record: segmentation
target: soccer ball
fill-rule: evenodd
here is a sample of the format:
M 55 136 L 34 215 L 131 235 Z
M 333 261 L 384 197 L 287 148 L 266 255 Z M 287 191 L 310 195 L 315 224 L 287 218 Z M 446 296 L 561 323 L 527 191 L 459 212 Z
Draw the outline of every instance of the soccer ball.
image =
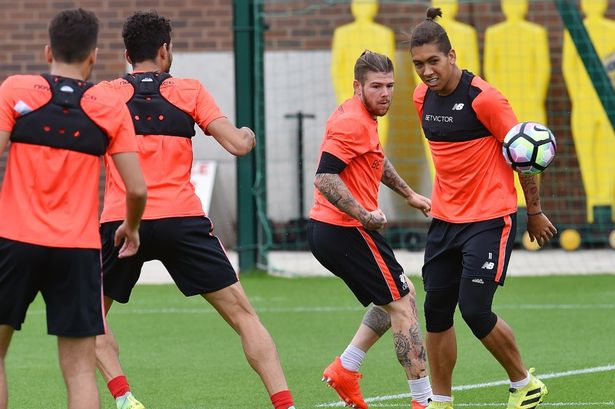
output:
M 528 175 L 535 175 L 544 171 L 554 159 L 556 152 L 556 142 L 553 133 L 544 125 L 533 122 L 521 122 L 509 130 L 504 139 L 502 148 L 505 159 L 510 166 L 516 171 L 521 174 Z

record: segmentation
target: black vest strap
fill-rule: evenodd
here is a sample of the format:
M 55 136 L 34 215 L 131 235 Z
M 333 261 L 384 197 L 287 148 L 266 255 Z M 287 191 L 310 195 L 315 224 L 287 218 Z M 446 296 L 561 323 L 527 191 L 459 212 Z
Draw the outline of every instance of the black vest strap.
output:
M 126 74 L 123 78 L 132 84 L 134 91 L 133 97 L 126 103 L 131 114 L 136 132 L 140 135 L 160 135 L 184 137 L 192 138 L 195 134 L 194 121 L 191 115 L 183 111 L 163 97 L 160 91 L 160 87 L 163 81 L 171 77 L 169 73 L 145 72 L 147 73 Z
M 106 151 L 109 140 L 107 134 L 87 116 L 81 107 L 81 102 L 84 92 L 94 85 L 89 82 L 47 74 L 41 74 L 49 84 L 52 97 L 48 103 L 33 111 L 23 115 L 17 119 L 10 138 L 12 142 L 25 143 L 75 151 L 98 156 L 103 155 Z

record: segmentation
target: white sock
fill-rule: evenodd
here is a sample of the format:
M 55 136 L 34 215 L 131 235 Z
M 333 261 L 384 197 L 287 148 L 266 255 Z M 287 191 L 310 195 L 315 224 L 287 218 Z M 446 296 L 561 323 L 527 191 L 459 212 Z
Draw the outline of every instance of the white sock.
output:
M 408 380 L 408 382 L 412 398 L 412 399 L 417 401 L 423 405 L 427 405 L 428 401 L 432 396 L 432 390 L 430 382 L 428 377 L 424 377 L 416 380 Z
M 522 380 L 513 382 L 512 380 L 510 383 L 510 387 L 516 389 L 520 389 L 528 385 L 530 381 L 530 375 L 528 371 L 526 378 Z
M 431 399 L 436 402 L 452 402 L 453 400 L 451 396 L 437 395 L 433 395 Z
M 365 352 L 358 348 L 350 344 L 342 354 L 340 357 L 341 362 L 343 367 L 351 371 L 357 372 L 359 369 L 366 354 Z

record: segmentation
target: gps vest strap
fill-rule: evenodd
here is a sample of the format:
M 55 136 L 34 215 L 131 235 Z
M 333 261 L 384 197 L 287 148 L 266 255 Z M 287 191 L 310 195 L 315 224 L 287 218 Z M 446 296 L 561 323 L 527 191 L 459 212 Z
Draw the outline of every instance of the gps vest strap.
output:
M 159 135 L 185 137 L 191 138 L 195 135 L 194 118 L 167 100 L 160 92 L 161 86 L 172 85 L 168 83 L 163 85 L 164 80 L 172 77 L 169 73 L 145 72 L 147 73 L 126 74 L 123 78 L 132 84 L 134 91 L 132 98 L 126 103 L 131 114 L 137 135 Z
M 103 155 L 106 151 L 109 140 L 108 135 L 96 124 L 91 120 L 81 107 L 81 100 L 84 94 L 93 84 L 89 82 L 47 74 L 41 74 L 49 84 L 52 97 L 49 102 L 37 109 L 23 115 L 17 119 L 10 138 L 12 142 L 32 144 L 70 150 L 98 156 Z

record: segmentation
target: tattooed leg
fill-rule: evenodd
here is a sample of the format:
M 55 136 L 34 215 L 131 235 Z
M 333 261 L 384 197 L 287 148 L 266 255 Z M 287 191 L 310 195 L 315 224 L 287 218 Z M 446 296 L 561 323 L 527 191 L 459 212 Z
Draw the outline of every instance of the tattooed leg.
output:
M 388 313 L 382 307 L 374 306 L 364 314 L 362 322 L 352 340 L 351 344 L 361 349 L 362 351 L 367 352 L 380 338 L 390 327 L 390 319 Z
M 363 324 L 371 329 L 380 337 L 391 327 L 391 323 L 389 315 L 383 308 L 377 306 L 373 306 L 370 310 L 368 310 L 364 316 L 362 323 Z
M 427 376 L 426 367 L 426 352 L 423 339 L 416 315 L 416 305 L 414 297 L 409 294 L 404 297 L 391 303 L 387 306 L 390 316 L 393 333 L 394 347 L 398 360 L 405 370 L 410 380 L 417 379 Z

